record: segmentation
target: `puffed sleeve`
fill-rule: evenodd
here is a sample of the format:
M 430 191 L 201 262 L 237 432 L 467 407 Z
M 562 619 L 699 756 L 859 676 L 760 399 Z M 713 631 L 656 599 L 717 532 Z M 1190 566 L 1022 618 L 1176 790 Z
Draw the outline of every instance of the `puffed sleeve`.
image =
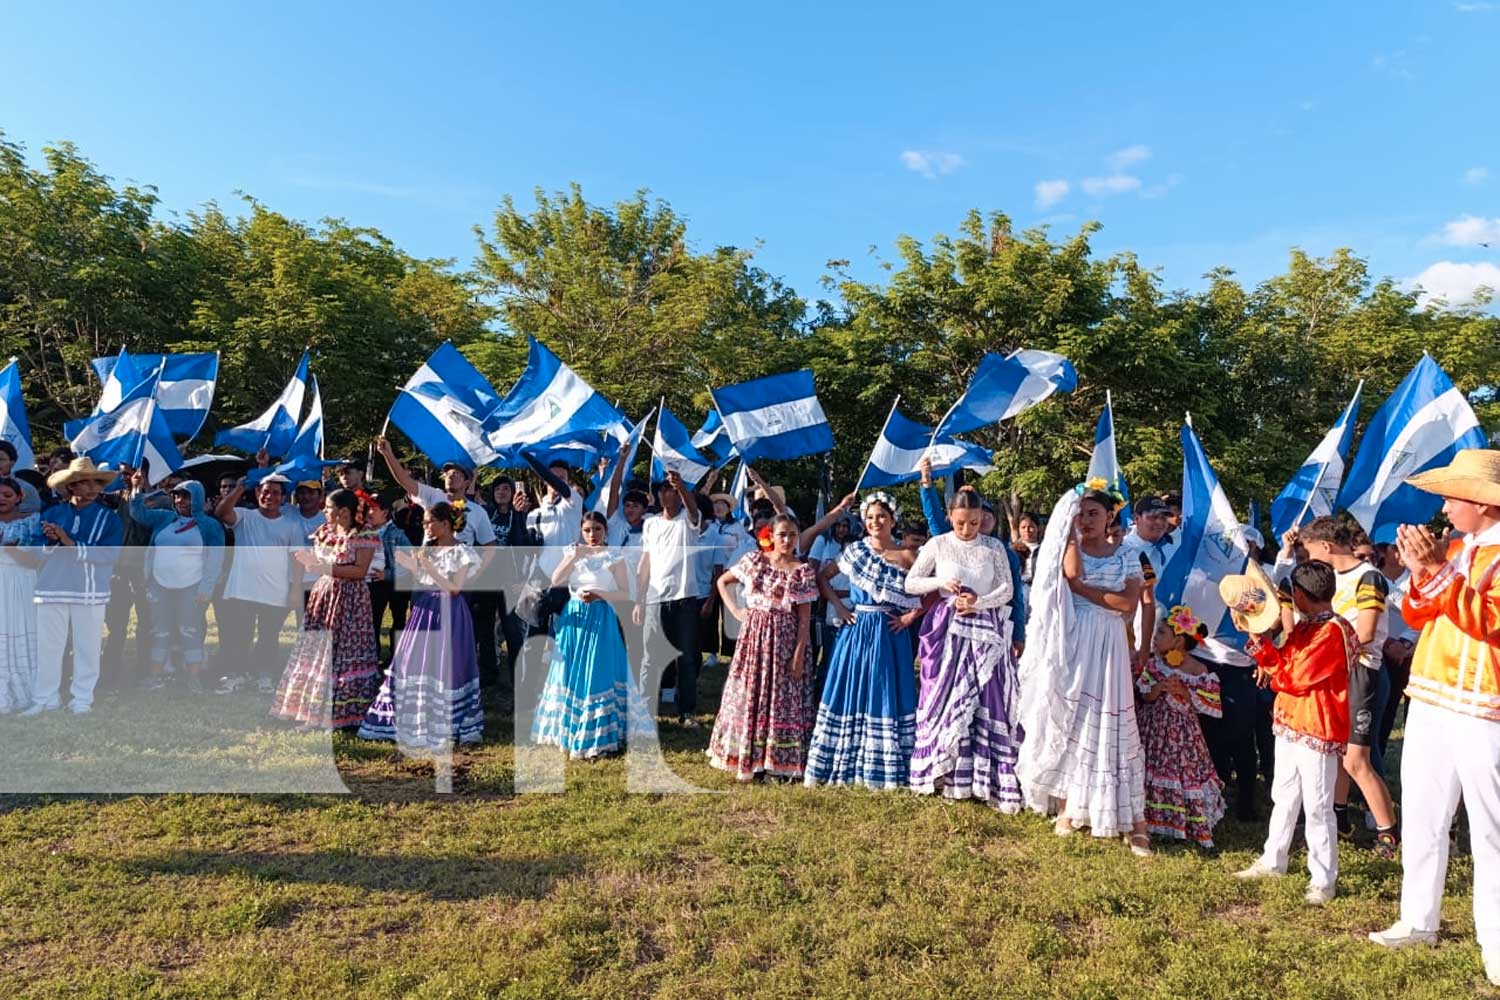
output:
M 793 572 L 789 581 L 787 598 L 791 604 L 807 604 L 816 601 L 819 595 L 816 580 L 816 574 L 810 563 L 801 563 Z

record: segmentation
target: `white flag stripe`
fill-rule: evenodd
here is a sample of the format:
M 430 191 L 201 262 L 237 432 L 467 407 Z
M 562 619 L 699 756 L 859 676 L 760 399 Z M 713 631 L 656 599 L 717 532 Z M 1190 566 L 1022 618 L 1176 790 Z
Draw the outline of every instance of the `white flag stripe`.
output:
M 930 457 L 935 468 L 948 466 L 961 461 L 970 453 L 970 449 L 950 443 L 940 443 L 927 447 L 911 449 L 899 448 L 882 434 L 874 447 L 869 464 L 888 474 L 903 475 L 913 472 L 918 468 L 924 455 Z M 983 475 L 993 470 L 993 466 L 971 466 L 966 467 Z
M 826 424 L 827 420 L 816 395 L 759 408 L 731 413 L 722 417 L 733 441 L 737 442 L 752 441 L 758 438 L 769 437 L 804 428 Z
M 594 395 L 594 390 L 566 365 L 561 365 L 539 397 L 528 405 L 521 414 L 490 433 L 487 439 L 491 448 L 498 449 L 513 445 L 526 445 L 549 438 L 560 432 L 574 413 Z
M 1382 503 L 1404 484 L 1404 480 L 1415 473 L 1435 455 L 1452 445 L 1455 439 L 1479 426 L 1477 417 L 1464 396 L 1457 388 L 1451 388 L 1423 406 L 1402 429 L 1387 451 L 1369 489 L 1348 507 L 1348 512 L 1362 524 L 1369 524 Z
M 477 465 L 485 465 L 499 457 L 486 441 L 482 424 L 466 407 L 450 396 L 434 397 L 423 392 L 412 392 L 409 387 L 414 383 L 420 386 L 415 377 L 404 391 L 408 397 L 427 411 L 438 423 L 471 457 Z

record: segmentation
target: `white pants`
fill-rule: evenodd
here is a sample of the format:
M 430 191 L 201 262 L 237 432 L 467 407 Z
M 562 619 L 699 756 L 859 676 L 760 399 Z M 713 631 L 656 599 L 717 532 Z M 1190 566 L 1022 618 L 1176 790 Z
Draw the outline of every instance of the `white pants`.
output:
M 1339 756 L 1320 751 L 1277 735 L 1275 742 L 1275 775 L 1272 791 L 1273 808 L 1261 862 L 1279 872 L 1287 872 L 1290 847 L 1299 813 L 1306 813 L 1305 832 L 1308 849 L 1308 868 L 1312 887 L 1333 888 L 1337 875 L 1337 821 L 1333 810 L 1335 785 L 1339 768 Z
M 73 672 L 70 692 L 73 706 L 84 708 L 92 706 L 94 690 L 98 679 L 106 609 L 104 605 L 45 603 L 37 605 L 38 667 L 33 702 L 55 708 L 60 707 L 63 656 L 71 628 L 73 639 Z
M 1413 700 L 1409 705 L 1402 751 L 1402 845 L 1403 877 L 1400 918 L 1417 930 L 1437 932 L 1448 862 L 1449 830 L 1461 795 L 1470 823 L 1474 873 L 1473 897 L 1476 938 L 1487 956 L 1500 954 L 1500 722 L 1484 720 Z

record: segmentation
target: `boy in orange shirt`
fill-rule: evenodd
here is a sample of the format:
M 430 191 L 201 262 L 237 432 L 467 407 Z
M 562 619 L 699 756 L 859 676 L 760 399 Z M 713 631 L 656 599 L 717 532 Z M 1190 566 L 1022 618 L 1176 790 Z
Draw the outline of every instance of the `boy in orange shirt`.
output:
M 1238 625 L 1251 635 L 1246 648 L 1277 693 L 1274 707 L 1275 777 L 1272 790 L 1273 810 L 1262 856 L 1236 875 L 1245 880 L 1285 874 L 1298 812 L 1305 812 L 1310 884 L 1304 898 L 1309 905 L 1322 905 L 1334 898 L 1337 873 L 1337 825 L 1333 805 L 1340 760 L 1350 737 L 1349 678 L 1360 644 L 1349 622 L 1334 614 L 1332 604 L 1338 580 L 1330 564 L 1314 560 L 1299 564 L 1291 573 L 1292 599 L 1301 616 L 1279 648 L 1266 637 L 1279 623 L 1279 606 L 1269 581 L 1252 577 L 1225 577 L 1220 590 Z

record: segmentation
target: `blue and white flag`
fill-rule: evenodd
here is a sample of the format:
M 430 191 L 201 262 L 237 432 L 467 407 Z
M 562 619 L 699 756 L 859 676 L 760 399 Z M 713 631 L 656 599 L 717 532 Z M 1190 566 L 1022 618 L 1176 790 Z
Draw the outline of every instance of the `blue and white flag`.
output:
M 501 400 L 488 381 L 451 343 L 444 342 L 401 388 L 387 416 L 429 460 L 439 467 L 451 462 L 471 469 L 492 464 L 499 456 L 485 438 L 487 422 Z
M 1317 517 L 1333 514 L 1353 439 L 1363 385 L 1362 380 L 1339 418 L 1309 455 L 1297 472 L 1271 503 L 1272 530 L 1278 540 L 1289 530 Z
M 621 412 L 535 338 L 529 338 L 529 354 L 527 367 L 511 390 L 490 415 L 486 423 L 488 446 L 498 453 L 511 452 L 564 434 L 597 431 L 622 443 L 628 433 L 629 423 Z
M 1405 479 L 1425 470 L 1445 465 L 1462 449 L 1488 447 L 1487 437 L 1466 397 L 1432 358 L 1426 354 L 1374 415 L 1364 432 L 1358 451 L 1338 497 L 1337 506 L 1348 511 L 1377 543 L 1394 541 L 1398 524 L 1424 524 L 1440 510 L 1443 499 L 1405 484 Z
M 696 489 L 713 469 L 713 464 L 693 447 L 688 429 L 663 404 L 657 414 L 657 424 L 652 446 L 652 479 L 659 482 L 670 471 L 678 472 L 689 489 Z
M 1243 652 L 1245 636 L 1235 629 L 1227 608 L 1219 594 L 1218 585 L 1223 576 L 1244 572 L 1249 554 L 1242 526 L 1189 421 L 1180 432 L 1184 454 L 1182 493 L 1182 524 L 1179 541 L 1163 568 L 1155 587 L 1156 605 L 1165 611 L 1177 605 L 1185 605 L 1210 628 L 1210 635 L 1194 654 L 1218 663 L 1248 665 L 1250 660 Z
M 748 466 L 745 462 L 741 461 L 729 490 L 729 494 L 734 500 L 734 508 L 731 514 L 734 520 L 743 523 L 748 519 L 748 511 L 745 498 L 750 486 L 750 481 L 748 475 Z
M 736 451 L 717 408 L 709 411 L 701 429 L 692 435 L 691 443 L 701 453 L 716 460 L 719 464 L 725 464 L 736 456 Z
M 279 458 L 287 454 L 297 434 L 308 378 L 309 356 L 304 351 L 295 373 L 278 398 L 269 408 L 252 422 L 216 432 L 214 446 L 228 446 L 252 455 L 264 450 L 273 458 Z
M 935 479 L 950 475 L 958 469 L 967 468 L 982 474 L 992 470 L 992 453 L 978 446 L 953 439 L 933 441 L 933 428 L 909 419 L 893 407 L 870 456 L 864 472 L 856 485 L 856 490 L 893 485 L 914 481 L 920 478 L 919 465 L 924 455 L 932 460 L 932 474 Z
M 603 513 L 607 511 L 611 497 L 611 484 L 617 467 L 622 460 L 617 450 L 610 458 L 608 464 L 601 474 L 599 486 L 586 499 L 586 508 Z M 631 428 L 626 439 L 626 453 L 623 461 L 622 486 L 629 479 L 630 471 L 634 466 L 646 423 L 655 414 L 653 410 Z
M 35 462 L 28 419 L 25 408 L 21 382 L 16 359 L 12 357 L 8 364 L 0 373 L 0 439 L 10 443 L 16 450 L 17 456 L 12 471 L 35 469 Z
M 157 370 L 128 390 L 119 403 L 107 412 L 88 418 L 79 432 L 71 441 L 72 451 L 88 457 L 98 464 L 141 466 L 147 463 L 150 484 L 155 485 L 180 468 L 183 460 L 155 395 L 163 366 L 159 364 Z
M 1058 391 L 1070 392 L 1077 386 L 1077 375 L 1071 362 L 1060 354 L 1038 350 L 1019 350 L 1006 357 L 990 352 L 983 357 L 965 392 L 939 423 L 937 433 L 940 438 L 968 432 L 1012 418 Z
M 730 439 L 743 461 L 751 463 L 765 459 L 791 459 L 831 451 L 834 445 L 832 432 L 817 396 L 812 371 L 804 369 L 710 390 Z
M 149 372 L 164 364 L 157 392 L 158 406 L 179 442 L 189 441 L 199 432 L 210 411 L 214 397 L 219 366 L 219 354 L 215 352 L 159 355 L 155 354 L 137 354 L 129 356 L 137 373 Z M 111 391 L 122 395 L 120 383 L 110 379 L 119 358 L 112 356 L 92 359 L 91 366 L 105 388 L 103 403 L 109 401 Z
M 1086 476 L 1086 481 L 1102 480 L 1107 486 L 1119 494 L 1126 504 L 1119 513 L 1120 522 L 1128 528 L 1132 519 L 1129 490 L 1118 461 L 1112 407 L 1112 396 L 1107 391 L 1105 406 L 1097 423 L 1094 447 Z
M 145 378 L 152 374 L 154 369 L 139 366 L 134 358 L 123 346 L 118 355 L 111 359 L 110 372 L 101 377 L 101 395 L 88 417 L 66 421 L 63 426 L 64 436 L 70 440 L 78 436 L 91 420 L 118 407 L 122 399 Z
M 283 462 L 271 468 L 252 470 L 246 479 L 252 485 L 273 472 L 284 477 L 293 483 L 316 480 L 321 481 L 327 468 L 340 464 L 338 460 L 324 460 L 323 412 L 317 379 L 314 375 L 310 379 L 311 401 L 307 414 Z
M 522 452 L 544 466 L 557 462 L 563 462 L 571 468 L 593 472 L 598 468 L 600 458 L 617 452 L 619 442 L 602 431 L 586 431 L 572 430 L 537 443 L 506 450 L 493 464 L 502 467 L 527 468 L 527 464 L 521 456 Z

